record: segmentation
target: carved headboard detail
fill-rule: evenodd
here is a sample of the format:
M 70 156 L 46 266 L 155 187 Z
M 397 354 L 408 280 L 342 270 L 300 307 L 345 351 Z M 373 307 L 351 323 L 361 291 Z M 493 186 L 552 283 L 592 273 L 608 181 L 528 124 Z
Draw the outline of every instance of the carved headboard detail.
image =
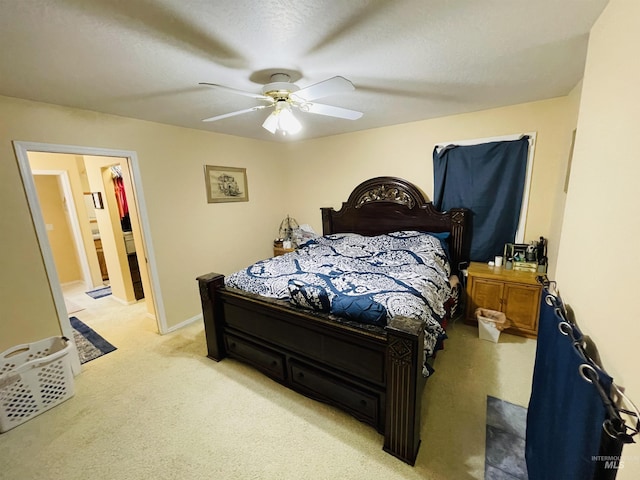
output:
M 400 204 L 405 205 L 409 208 L 413 208 L 416 204 L 414 198 L 405 191 L 403 191 L 396 187 L 390 187 L 387 185 L 381 185 L 363 192 L 355 202 L 355 207 L 358 208 L 366 203 L 378 201 L 389 201 Z
M 362 183 L 356 187 L 337 212 L 332 208 L 322 208 L 323 234 L 342 233 L 357 233 L 371 236 L 402 230 L 415 230 L 429 232 L 452 232 L 449 242 L 453 265 L 456 270 L 459 262 L 468 260 L 469 246 L 468 232 L 469 212 L 465 209 L 452 209 L 447 212 L 439 212 L 418 187 L 407 181 L 396 177 L 376 177 Z
M 412 210 L 416 205 L 425 203 L 425 197 L 421 191 L 413 185 L 401 179 L 394 177 L 378 177 L 363 182 L 354 189 L 345 205 L 352 205 L 356 208 L 360 208 L 365 204 L 373 202 L 390 202 L 406 206 Z

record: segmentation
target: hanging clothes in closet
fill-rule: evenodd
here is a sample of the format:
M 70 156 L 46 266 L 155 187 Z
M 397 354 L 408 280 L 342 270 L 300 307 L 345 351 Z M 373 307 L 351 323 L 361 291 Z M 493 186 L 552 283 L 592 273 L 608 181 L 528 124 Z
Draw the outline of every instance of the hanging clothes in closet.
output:
M 131 225 L 125 189 L 120 165 L 111 166 L 112 179 L 113 179 L 116 201 L 118 207 L 121 225 L 123 231 L 131 231 Z
M 542 294 L 536 355 L 531 396 L 528 408 L 525 455 L 529 480 L 611 480 L 615 478 L 623 444 L 633 442 L 632 436 L 638 432 L 637 413 L 633 427 L 626 427 L 611 399 L 613 379 L 585 353 L 584 338 L 577 325 L 568 321 L 565 307 L 559 296 L 552 295 L 546 287 Z

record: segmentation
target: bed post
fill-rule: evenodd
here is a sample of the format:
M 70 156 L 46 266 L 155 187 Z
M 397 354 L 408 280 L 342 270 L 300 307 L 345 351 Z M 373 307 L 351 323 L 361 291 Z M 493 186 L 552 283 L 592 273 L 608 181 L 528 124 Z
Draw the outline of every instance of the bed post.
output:
M 328 234 L 333 233 L 333 225 L 331 213 L 333 209 L 328 207 L 323 207 L 319 210 L 321 210 L 322 223 L 323 235 L 327 235 Z
M 199 286 L 207 344 L 208 357 L 213 359 L 219 361 L 226 357 L 226 353 L 222 336 L 223 328 L 223 315 L 222 304 L 220 300 L 217 296 L 217 290 L 224 286 L 224 275 L 215 273 L 211 273 L 197 277 Z
M 419 320 L 402 317 L 393 317 L 386 328 L 387 334 L 386 370 L 387 374 L 386 385 L 386 408 L 384 450 L 409 464 L 414 465 L 420 444 L 421 404 L 422 385 L 425 380 L 422 376 L 422 368 L 424 341 L 424 331 L 425 323 Z
M 455 274 L 460 273 L 460 263 L 469 261 L 470 249 L 470 235 L 464 235 L 464 233 L 469 231 L 470 215 L 468 209 L 458 208 L 453 208 L 448 211 L 451 219 L 451 231 L 450 244 L 452 256 L 452 268 Z

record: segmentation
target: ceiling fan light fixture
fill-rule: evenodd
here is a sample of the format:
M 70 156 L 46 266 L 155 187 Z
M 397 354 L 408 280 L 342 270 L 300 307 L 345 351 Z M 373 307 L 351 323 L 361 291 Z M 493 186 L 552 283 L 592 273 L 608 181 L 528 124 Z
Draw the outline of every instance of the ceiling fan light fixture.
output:
M 270 69 L 257 72 L 251 75 L 251 80 L 258 83 L 269 82 L 263 85 L 261 94 L 249 92 L 212 83 L 200 83 L 225 92 L 254 98 L 267 103 L 249 108 L 219 115 L 204 119 L 205 122 L 212 122 L 267 108 L 273 108 L 273 112 L 263 121 L 262 127 L 272 134 L 294 135 L 302 131 L 302 125 L 292 110 L 297 109 L 302 112 L 349 120 L 356 120 L 362 117 L 363 113 L 353 110 L 314 102 L 318 98 L 351 92 L 355 89 L 354 85 L 348 80 L 341 76 L 337 76 L 300 88 L 293 82 L 301 78 L 300 72 L 286 69 Z
M 290 135 L 295 134 L 301 131 L 302 126 L 298 119 L 296 119 L 291 110 L 291 107 L 287 101 L 278 101 L 276 104 L 275 110 L 267 117 L 262 126 L 267 130 L 273 134 L 280 132 L 284 135 Z
M 278 111 L 274 111 L 270 114 L 269 114 L 262 125 L 262 127 L 269 131 L 270 133 L 275 134 L 278 127 Z
M 281 109 L 278 117 L 278 122 L 279 130 L 286 134 L 295 134 L 299 133 L 302 128 L 302 126 L 298 119 L 296 119 L 290 108 Z

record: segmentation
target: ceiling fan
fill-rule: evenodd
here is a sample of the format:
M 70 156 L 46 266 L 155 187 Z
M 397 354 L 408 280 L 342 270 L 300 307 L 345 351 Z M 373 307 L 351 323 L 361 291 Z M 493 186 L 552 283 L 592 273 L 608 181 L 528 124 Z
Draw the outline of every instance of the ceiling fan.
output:
M 211 122 L 263 109 L 273 108 L 273 112 L 267 117 L 262 126 L 274 135 L 277 131 L 284 135 L 298 133 L 303 126 L 293 114 L 293 110 L 297 109 L 303 112 L 353 120 L 359 119 L 364 113 L 353 110 L 314 102 L 316 99 L 333 95 L 347 93 L 356 89 L 352 83 L 344 77 L 336 76 L 301 89 L 291 81 L 292 75 L 300 79 L 301 75 L 297 72 L 284 73 L 276 70 L 268 73 L 269 82 L 263 86 L 262 93 L 258 94 L 216 84 L 201 82 L 200 85 L 204 85 L 227 92 L 250 97 L 267 103 L 265 104 L 204 119 L 203 122 Z

